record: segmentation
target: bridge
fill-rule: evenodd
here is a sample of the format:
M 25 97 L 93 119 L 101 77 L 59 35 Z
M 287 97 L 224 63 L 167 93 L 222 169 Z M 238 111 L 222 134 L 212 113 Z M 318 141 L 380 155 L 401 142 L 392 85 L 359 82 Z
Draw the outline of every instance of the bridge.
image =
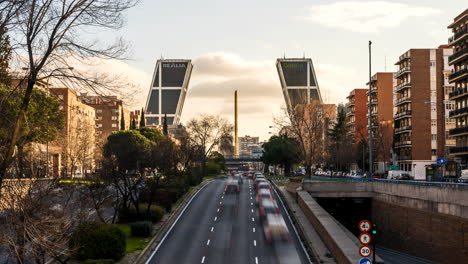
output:
M 238 163 L 255 162 L 261 162 L 261 158 L 259 157 L 246 156 L 242 156 L 226 155 L 225 158 L 226 162 L 229 163 Z

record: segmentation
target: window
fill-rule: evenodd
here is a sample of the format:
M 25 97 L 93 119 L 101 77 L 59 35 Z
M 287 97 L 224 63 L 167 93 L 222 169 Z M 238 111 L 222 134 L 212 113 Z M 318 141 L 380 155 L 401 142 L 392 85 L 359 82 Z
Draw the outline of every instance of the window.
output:
M 96 128 L 101 128 L 102 126 L 102 124 L 96 124 Z
M 97 118 L 96 116 L 96 120 L 102 120 L 102 116 L 98 116 Z
M 96 113 L 102 113 L 102 109 L 98 109 L 97 108 Z
M 112 124 L 112 127 L 115 128 L 117 127 L 117 124 Z
M 437 140 L 437 134 L 433 134 L 431 135 L 432 139 L 433 140 Z
M 432 156 L 436 156 L 437 154 L 437 153 L 436 149 L 432 149 L 431 153 L 432 151 Z
M 118 120 L 118 116 L 112 116 L 111 120 Z
M 435 67 L 436 65 L 436 64 L 435 60 L 431 60 L 430 65 L 431 67 Z
M 432 119 L 431 122 L 431 126 L 436 126 L 437 124 L 437 120 L 436 119 Z

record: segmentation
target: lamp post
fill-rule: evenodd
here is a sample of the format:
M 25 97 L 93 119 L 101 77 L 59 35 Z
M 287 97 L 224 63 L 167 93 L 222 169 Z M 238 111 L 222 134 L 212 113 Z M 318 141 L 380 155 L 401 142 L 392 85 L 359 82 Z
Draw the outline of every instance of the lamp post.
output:
M 373 174 L 373 146 L 372 142 L 373 138 L 372 132 L 372 103 L 371 82 L 371 47 L 372 43 L 373 42 L 369 41 L 369 89 L 368 87 L 369 95 L 369 104 L 368 108 L 369 114 L 369 142 L 369 173 L 367 177 L 371 178 Z

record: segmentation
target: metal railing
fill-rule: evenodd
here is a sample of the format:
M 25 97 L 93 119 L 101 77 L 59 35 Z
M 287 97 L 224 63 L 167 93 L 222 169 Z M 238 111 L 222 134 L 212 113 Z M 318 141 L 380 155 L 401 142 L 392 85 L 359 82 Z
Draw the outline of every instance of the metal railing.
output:
M 452 154 L 461 153 L 468 152 L 468 146 L 460 146 L 456 147 L 453 147 L 449 149 L 449 152 Z
M 396 100 L 395 105 L 399 105 L 406 102 L 410 102 L 411 100 L 411 98 L 407 96 L 406 97 L 402 97 Z
M 456 128 L 449 130 L 449 135 L 455 135 L 464 133 L 468 133 L 468 127 L 460 127 Z
M 448 39 L 448 43 L 450 43 L 456 40 L 465 34 L 468 33 L 468 29 L 466 28 L 456 33 Z
M 398 118 L 403 116 L 407 116 L 408 114 L 410 117 L 412 113 L 411 110 L 405 110 L 400 112 L 399 112 L 395 114 L 395 118 Z
M 445 178 L 445 181 L 439 180 L 441 181 L 426 181 L 404 180 L 378 179 L 371 178 L 303 178 L 302 182 L 327 181 L 334 182 L 332 181 L 341 182 L 371 182 L 382 183 L 403 184 L 419 186 L 439 187 L 446 188 L 468 188 L 468 184 L 465 180 L 461 180 L 450 178 Z M 434 180 L 438 180 L 441 178 L 434 178 Z
M 466 88 L 459 88 L 457 89 L 453 92 L 449 93 L 449 97 L 450 99 L 457 96 L 467 93 L 468 93 L 468 89 Z
M 405 88 L 409 88 L 411 86 L 411 82 L 405 82 L 401 83 L 394 88 L 396 89 L 394 90 L 399 91 Z
M 468 68 L 464 68 L 464 69 L 459 70 L 449 75 L 449 82 L 452 82 L 452 79 L 454 79 L 468 73 Z
M 396 72 L 395 77 L 396 78 L 397 78 L 402 75 L 402 74 L 406 72 L 410 72 L 411 71 L 411 67 L 410 66 L 406 66 L 402 68 Z
M 464 55 L 468 54 L 468 48 L 465 48 L 461 50 L 448 57 L 449 64 L 453 63 L 451 62 L 453 61 Z
M 412 128 L 410 125 L 408 126 L 404 126 L 396 128 L 395 129 L 395 133 L 401 132 L 402 131 L 411 130 Z
M 463 114 L 467 114 L 468 112 L 468 107 L 464 107 L 464 108 L 453 110 L 449 113 L 449 117 L 452 117 L 457 116 Z

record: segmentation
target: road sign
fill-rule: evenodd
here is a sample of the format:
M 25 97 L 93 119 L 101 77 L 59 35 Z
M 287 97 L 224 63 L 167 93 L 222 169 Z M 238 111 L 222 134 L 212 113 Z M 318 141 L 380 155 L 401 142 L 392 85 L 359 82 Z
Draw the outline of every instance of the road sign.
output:
M 391 165 L 390 168 L 390 170 L 399 170 L 399 166 L 397 165 Z
M 361 244 L 366 245 L 370 243 L 372 239 L 370 235 L 367 233 L 361 233 L 359 236 L 359 240 Z
M 359 264 L 372 264 L 371 260 L 368 258 L 364 258 L 360 259 L 360 260 Z
M 359 253 L 361 257 L 365 258 L 370 256 L 372 253 L 372 251 L 370 247 L 368 246 L 361 246 L 359 249 Z
M 361 220 L 363 221 L 360 221 L 358 226 L 360 231 L 363 232 L 367 232 L 371 229 L 371 225 L 370 221 L 366 220 Z
M 447 162 L 448 161 L 444 158 L 437 158 L 437 165 L 445 165 Z

